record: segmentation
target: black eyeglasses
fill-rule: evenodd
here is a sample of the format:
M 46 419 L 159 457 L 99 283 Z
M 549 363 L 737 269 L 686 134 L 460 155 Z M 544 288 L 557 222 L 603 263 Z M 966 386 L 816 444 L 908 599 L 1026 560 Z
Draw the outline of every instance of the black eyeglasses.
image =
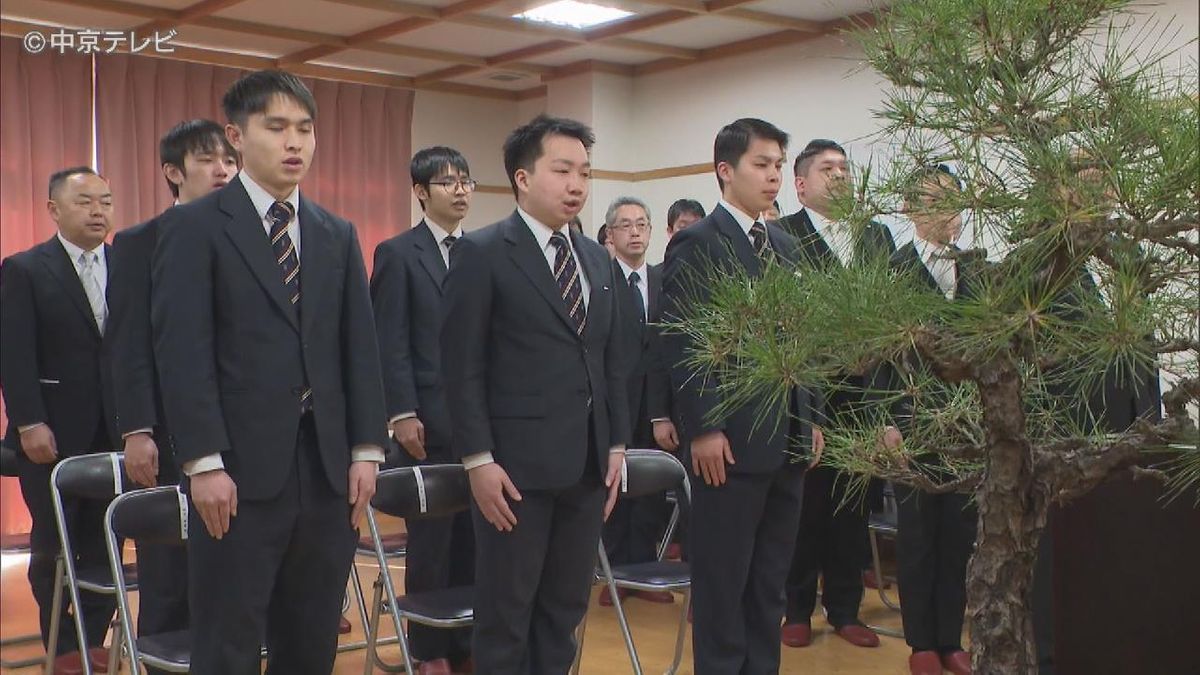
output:
M 472 192 L 478 187 L 478 182 L 473 179 L 446 179 L 438 181 L 432 181 L 428 184 L 441 186 L 451 192 L 455 191 L 460 187 L 466 192 Z

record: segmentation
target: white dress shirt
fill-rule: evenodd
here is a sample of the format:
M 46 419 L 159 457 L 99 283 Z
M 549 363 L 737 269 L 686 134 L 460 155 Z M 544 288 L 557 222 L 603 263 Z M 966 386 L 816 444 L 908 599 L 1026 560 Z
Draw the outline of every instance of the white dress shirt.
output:
M 718 204 L 731 214 L 744 232 L 753 247 L 754 243 L 753 237 L 751 234 L 751 228 L 755 222 L 763 222 L 765 228 L 765 222 L 759 220 L 755 217 L 744 212 L 722 198 Z M 768 247 L 770 246 L 768 237 Z
M 243 170 L 236 177 L 240 179 L 261 219 L 265 234 L 269 238 L 272 224 L 266 213 L 277 200 L 259 185 Z M 295 248 L 297 259 L 300 260 L 301 244 L 299 219 L 299 194 L 297 186 L 285 200 L 292 207 L 293 216 L 287 227 L 288 234 Z M 205 472 L 224 468 L 223 460 L 219 452 L 184 463 L 182 468 L 184 473 L 189 476 Z M 384 462 L 384 451 L 373 445 L 358 445 L 352 448 L 352 460 L 379 463 Z
M 812 208 L 805 207 L 814 228 L 837 257 L 843 266 L 849 266 L 854 258 L 853 238 L 849 228 L 843 223 L 829 220 Z
M 556 231 L 533 217 L 518 206 L 517 213 L 526 224 L 534 236 L 546 259 L 548 266 L 553 276 L 555 258 L 557 254 L 557 247 L 550 243 L 551 237 Z M 581 285 L 582 296 L 585 308 L 588 306 L 590 286 L 580 258 L 571 239 L 569 226 L 564 225 L 558 230 L 565 235 L 572 254 L 575 259 Z M 494 456 L 490 450 L 466 455 L 461 461 L 465 470 L 470 470 L 487 464 L 494 463 Z M 625 445 L 621 444 L 610 447 L 610 453 L 625 453 Z
M 914 233 L 913 244 L 922 263 L 936 282 L 940 290 L 947 299 L 954 299 L 957 282 L 956 260 L 947 256 L 949 249 L 944 245 L 934 242 L 927 241 Z
M 463 232 L 461 224 L 452 231 L 449 231 L 440 224 L 425 216 L 423 220 L 423 226 L 429 229 L 434 238 L 447 269 L 449 268 L 450 260 L 450 249 L 445 243 L 446 238 L 452 236 L 457 240 L 463 236 Z
M 648 292 L 648 265 L 643 261 L 640 267 L 636 268 L 632 268 L 619 257 L 616 258 L 622 272 L 624 284 L 628 287 L 630 275 L 636 271 L 638 275 L 636 286 L 642 298 L 643 315 L 642 317 L 643 321 L 648 322 L 649 297 Z

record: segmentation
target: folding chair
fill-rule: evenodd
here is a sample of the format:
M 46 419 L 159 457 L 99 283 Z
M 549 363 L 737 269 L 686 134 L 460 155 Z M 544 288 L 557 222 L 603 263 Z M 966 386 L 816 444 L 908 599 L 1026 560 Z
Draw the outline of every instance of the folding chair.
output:
M 19 458 L 16 450 L 5 446 L 0 446 L 0 476 L 7 477 L 17 477 Z M 0 659 L 0 668 L 11 669 L 19 669 L 33 666 L 43 662 L 44 656 L 38 656 L 14 660 Z M 0 640 L 0 647 L 10 647 L 40 641 L 41 637 L 38 632 L 10 637 Z M 28 550 L 27 540 L 23 549 Z M 6 550 L 5 552 L 15 552 L 19 547 L 13 551 Z
M 184 630 L 152 635 L 136 635 L 122 568 L 122 539 L 134 540 L 138 546 L 144 544 L 184 546 L 186 542 L 188 510 L 186 498 L 175 485 L 133 491 L 119 495 L 108 506 L 105 517 L 105 532 L 111 573 L 116 581 L 119 619 L 131 672 L 140 673 L 142 664 L 171 672 L 188 672 L 190 665 L 190 631 Z M 118 649 L 114 640 L 114 652 Z
M 898 536 L 898 508 L 892 483 L 886 483 L 883 490 L 884 510 L 879 512 L 869 513 L 868 529 L 873 569 L 877 583 L 877 591 L 880 599 L 886 607 L 896 611 L 900 610 L 898 602 L 891 599 L 885 589 L 886 585 L 883 575 L 878 541 L 881 536 L 896 540 Z M 872 625 L 866 626 L 877 633 L 893 637 L 904 638 L 903 631 Z
M 86 651 L 86 635 L 79 591 L 86 590 L 94 593 L 116 595 L 119 589 L 108 566 L 92 567 L 77 570 L 63 503 L 64 497 L 109 502 L 124 491 L 129 483 L 123 467 L 123 453 L 111 452 L 69 457 L 59 462 L 52 470 L 50 484 L 52 501 L 62 549 L 56 571 L 55 598 L 51 616 L 50 636 L 46 659 L 46 672 L 52 672 L 62 608 L 60 598 L 65 576 L 65 585 L 69 593 L 80 650 Z M 115 673 L 119 658 L 121 641 L 121 624 L 116 623 L 109 655 L 109 673 Z M 122 566 L 122 582 L 130 591 L 137 588 L 136 567 L 131 564 Z M 86 656 L 81 659 L 85 675 L 92 675 L 91 662 Z
M 376 558 L 380 568 L 383 590 L 403 657 L 403 669 L 410 673 L 415 672 L 402 620 L 440 628 L 454 628 L 473 624 L 473 585 L 397 596 L 394 583 L 388 571 L 384 537 L 380 532 L 375 515 L 376 511 L 407 520 L 447 517 L 469 508 L 471 495 L 466 474 L 460 463 L 388 469 L 378 474 L 376 491 L 367 510 L 367 518 Z M 368 649 L 375 654 L 381 605 L 380 589 L 377 585 L 367 632 Z M 371 674 L 372 659 L 367 659 L 364 673 Z
M 368 614 L 368 607 L 356 563 L 351 565 L 350 578 L 360 618 L 365 634 L 370 621 Z M 385 557 L 390 560 L 400 559 L 406 557 L 407 545 L 407 533 L 393 533 L 383 535 L 382 539 Z M 397 637 L 388 637 L 376 640 L 368 655 L 368 660 L 387 672 L 403 672 L 403 665 L 388 664 L 378 655 L 377 646 L 397 643 Z M 376 555 L 374 544 L 370 536 L 361 536 L 356 544 L 355 556 L 370 556 L 373 561 Z M 361 649 L 368 647 L 368 642 L 364 636 L 363 640 L 340 644 L 337 649 L 339 653 Z M 379 570 L 373 585 L 376 605 L 382 596 L 383 575 L 387 573 L 387 567 Z
M 642 675 L 642 669 L 620 597 L 618 589 L 682 592 L 684 597 L 681 607 L 673 662 L 666 672 L 672 675 L 678 670 L 682 657 L 687 628 L 687 618 L 691 600 L 690 568 L 688 562 L 663 560 L 664 555 L 675 525 L 678 521 L 681 504 L 677 502 L 667 531 L 659 547 L 657 561 L 610 566 L 602 539 L 597 545 L 602 579 L 608 587 L 635 675 Z M 618 499 L 649 496 L 675 490 L 677 498 L 681 495 L 689 507 L 691 494 L 685 467 L 674 455 L 658 450 L 632 449 L 625 453 L 625 475 Z M 582 652 L 582 629 L 580 629 L 578 649 Z

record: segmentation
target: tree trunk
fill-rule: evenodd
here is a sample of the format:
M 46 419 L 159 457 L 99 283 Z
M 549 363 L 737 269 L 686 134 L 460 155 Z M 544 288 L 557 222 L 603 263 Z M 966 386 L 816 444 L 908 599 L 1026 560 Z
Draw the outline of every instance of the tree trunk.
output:
M 999 362 L 980 367 L 977 378 L 987 433 L 988 454 L 984 479 L 977 492 L 979 515 L 977 545 L 968 570 L 968 595 L 971 612 L 971 649 L 973 653 L 973 672 L 977 675 L 1037 675 L 1037 662 L 1032 623 L 1032 586 L 1037 544 L 1047 517 L 1047 493 L 1035 479 L 1022 402 L 1020 377 L 1010 362 Z

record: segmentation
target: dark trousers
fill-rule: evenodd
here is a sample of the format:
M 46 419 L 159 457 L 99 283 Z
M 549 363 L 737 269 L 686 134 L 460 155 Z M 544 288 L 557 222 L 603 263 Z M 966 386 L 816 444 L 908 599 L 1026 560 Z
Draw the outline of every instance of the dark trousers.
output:
M 193 642 L 191 672 L 200 675 L 259 675 L 261 647 L 265 643 L 269 652 L 267 673 L 278 675 L 327 675 L 332 671 L 337 645 L 339 616 L 358 534 L 349 524 L 350 508 L 346 497 L 333 493 L 320 465 L 311 417 L 307 415 L 301 423 L 291 475 L 280 495 L 268 500 L 240 500 L 229 530 L 221 540 L 212 539 L 194 507 L 190 512 L 188 550 L 190 607 Z
M 692 500 L 690 537 L 693 604 L 693 651 L 696 675 L 758 675 L 778 672 L 780 661 L 780 621 L 784 613 L 784 587 L 793 553 L 800 516 L 805 470 L 804 464 L 786 464 L 777 471 L 758 474 L 728 473 L 725 485 L 709 486 L 699 477 L 691 476 Z
M 19 479 L 24 499 L 32 518 L 28 578 L 38 607 L 40 630 L 44 647 L 48 646 L 55 588 L 54 580 L 58 556 L 62 548 L 55 520 L 50 487 L 50 476 L 54 464 L 35 464 L 23 458 L 19 466 Z M 109 565 L 103 527 L 106 501 L 72 499 L 64 499 L 64 513 L 73 552 L 76 570 L 95 569 L 109 570 Z M 116 608 L 115 596 L 80 590 L 80 600 L 88 648 L 102 646 Z M 56 653 L 61 654 L 79 650 L 74 621 L 68 612 L 69 594 L 64 587 L 62 594 L 60 621 Z
M 578 484 L 562 490 L 521 490 L 522 501 L 509 502 L 518 522 L 511 532 L 501 532 L 485 520 L 472 500 L 477 553 L 473 650 L 476 672 L 491 675 L 531 674 L 556 675 L 567 673 L 575 657 L 574 631 L 587 611 L 589 591 L 593 583 L 606 493 L 592 468 Z
M 665 532 L 673 506 L 666 500 L 666 493 L 635 498 L 618 500 L 609 518 L 604 524 L 603 535 L 607 555 L 611 565 L 650 562 L 657 559 L 658 543 Z
M 137 563 L 139 584 L 137 630 L 139 637 L 186 630 L 189 625 L 188 580 L 188 559 L 186 546 L 138 543 L 137 548 Z M 147 671 L 152 674 L 167 672 L 147 667 Z
M 413 519 L 406 522 L 408 537 L 406 557 L 405 592 L 422 592 L 474 584 L 474 532 L 470 511 L 463 511 L 449 518 L 425 519 Z M 410 622 L 407 627 L 411 653 L 416 660 L 425 661 L 447 658 L 456 663 L 470 656 L 472 628 L 441 629 Z M 398 464 L 404 466 L 446 463 L 451 462 L 448 450 L 427 448 L 428 460 L 416 462 L 402 449 L 403 458 L 398 458 Z
M 787 623 L 809 623 L 816 603 L 818 576 L 822 579 L 821 599 L 829 622 L 836 627 L 859 623 L 858 613 L 863 594 L 862 570 L 868 557 L 868 518 L 866 505 L 857 501 L 840 505 L 842 488 L 837 486 L 840 474 L 830 469 L 822 467 L 808 472 L 794 558 L 787 581 Z
M 895 487 L 898 504 L 897 574 L 906 643 L 915 651 L 935 650 L 943 653 L 960 650 L 966 603 L 966 572 L 975 537 L 977 511 L 965 494 L 931 494 L 899 484 Z

